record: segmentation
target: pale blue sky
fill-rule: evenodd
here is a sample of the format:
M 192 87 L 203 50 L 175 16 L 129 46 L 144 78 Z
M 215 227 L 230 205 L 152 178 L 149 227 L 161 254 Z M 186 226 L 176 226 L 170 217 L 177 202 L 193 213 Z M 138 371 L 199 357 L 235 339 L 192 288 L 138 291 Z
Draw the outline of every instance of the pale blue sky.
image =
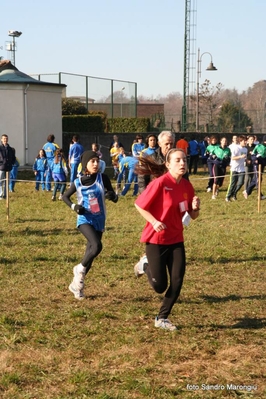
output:
M 16 30 L 24 32 L 17 40 L 16 65 L 18 69 L 27 74 L 38 73 L 68 72 L 93 76 L 137 82 L 139 95 L 150 96 L 166 95 L 172 92 L 183 92 L 184 35 L 185 15 L 185 0 L 103 0 L 99 1 L 85 0 L 74 1 L 52 0 L 41 1 L 37 0 L 1 0 L 0 48 L 0 55 L 6 58 L 5 44 L 9 39 L 8 30 Z M 196 8 L 196 49 L 200 46 L 201 53 L 210 52 L 213 57 L 213 62 L 218 72 L 206 72 L 205 68 L 209 65 L 210 59 L 207 54 L 202 56 L 202 74 L 200 83 L 209 78 L 214 85 L 220 81 L 228 89 L 236 88 L 240 93 L 260 80 L 266 79 L 265 66 L 266 62 L 264 28 L 266 12 L 266 0 L 261 0 L 192 0 Z

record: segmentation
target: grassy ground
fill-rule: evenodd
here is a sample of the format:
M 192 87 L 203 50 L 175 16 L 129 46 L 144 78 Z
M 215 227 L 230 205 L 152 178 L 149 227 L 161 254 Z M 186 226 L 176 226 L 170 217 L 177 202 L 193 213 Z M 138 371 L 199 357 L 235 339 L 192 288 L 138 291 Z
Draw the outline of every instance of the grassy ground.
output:
M 88 299 L 78 302 L 68 290 L 73 266 L 79 262 L 84 252 L 84 239 L 75 228 L 76 215 L 62 202 L 52 202 L 50 192 L 34 192 L 34 183 L 17 182 L 14 193 L 10 193 L 10 207 L 9 222 L 6 217 L 6 202 L 0 201 L 1 222 L 0 227 L 1 248 L 0 261 L 0 398 L 5 399 L 117 399 L 150 398 L 159 399 L 182 398 L 266 398 L 265 303 L 265 229 L 266 201 L 262 202 L 259 214 L 255 192 L 247 201 L 239 194 L 239 200 L 228 204 L 224 200 L 226 187 L 221 191 L 217 200 L 211 200 L 211 195 L 205 192 L 206 176 L 202 173 L 190 179 L 202 201 L 200 217 L 185 229 L 187 260 L 187 270 L 181 295 L 169 319 L 179 326 L 178 332 L 168 332 L 154 328 L 154 320 L 163 297 L 151 291 L 145 275 L 139 280 L 133 276 L 133 267 L 144 249 L 139 239 L 144 222 L 134 209 L 134 200 L 130 194 L 115 204 L 107 202 L 108 214 L 107 227 L 103 239 L 104 248 L 87 277 L 85 293 Z M 33 174 L 20 172 L 19 179 L 28 179 Z

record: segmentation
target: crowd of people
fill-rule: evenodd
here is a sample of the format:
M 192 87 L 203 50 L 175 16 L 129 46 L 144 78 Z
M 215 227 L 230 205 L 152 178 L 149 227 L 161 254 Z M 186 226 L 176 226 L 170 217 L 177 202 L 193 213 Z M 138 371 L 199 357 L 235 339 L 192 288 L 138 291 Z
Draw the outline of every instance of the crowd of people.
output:
M 228 145 L 226 137 L 221 137 L 220 142 L 217 141 L 217 137 L 213 135 L 209 138 L 204 155 L 207 160 L 209 175 L 209 179 L 207 187 L 207 192 L 212 192 L 212 199 L 217 199 L 219 191 L 223 184 L 227 166 L 230 170 L 230 177 L 225 199 L 226 202 L 236 201 L 238 192 L 244 187 L 243 194 L 246 200 L 255 188 L 258 189 L 259 183 L 259 170 L 258 166 L 261 165 L 261 177 L 266 164 L 266 135 L 263 136 L 262 143 L 256 142 L 256 137 L 253 135 L 233 135 L 232 142 Z M 260 191 L 259 196 L 263 201 L 266 197 Z

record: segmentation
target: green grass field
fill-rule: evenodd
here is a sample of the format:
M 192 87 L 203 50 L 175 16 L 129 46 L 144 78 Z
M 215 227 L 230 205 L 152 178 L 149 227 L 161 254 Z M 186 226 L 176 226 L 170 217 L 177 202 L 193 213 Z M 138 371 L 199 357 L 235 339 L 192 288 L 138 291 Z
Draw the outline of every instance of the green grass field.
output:
M 144 222 L 135 209 L 131 192 L 117 203 L 107 202 L 108 215 L 106 229 L 103 238 L 103 250 L 87 276 L 85 292 L 88 298 L 78 302 L 68 290 L 73 266 L 81 260 L 85 248 L 83 236 L 75 229 L 76 216 L 63 202 L 51 202 L 51 193 L 34 191 L 34 182 L 18 182 L 10 198 L 9 220 L 7 220 L 5 200 L 0 202 L 1 221 L 0 226 L 1 249 L 0 260 L 0 398 L 5 399 L 130 399 L 140 398 L 159 399 L 182 398 L 266 398 L 266 368 L 265 333 L 266 329 L 265 294 L 266 261 L 265 240 L 266 201 L 262 202 L 258 213 L 256 192 L 246 201 L 240 192 L 236 202 L 226 203 L 224 199 L 228 181 L 227 177 L 217 200 L 211 200 L 211 194 L 206 192 L 206 175 L 201 172 L 190 180 L 201 200 L 201 216 L 184 229 L 187 258 L 187 270 L 181 295 L 173 309 L 170 319 L 180 327 L 176 333 L 156 329 L 153 322 L 163 298 L 149 287 L 146 276 L 136 280 L 132 269 L 145 247 L 139 241 Z M 19 172 L 19 180 L 34 179 L 31 172 Z

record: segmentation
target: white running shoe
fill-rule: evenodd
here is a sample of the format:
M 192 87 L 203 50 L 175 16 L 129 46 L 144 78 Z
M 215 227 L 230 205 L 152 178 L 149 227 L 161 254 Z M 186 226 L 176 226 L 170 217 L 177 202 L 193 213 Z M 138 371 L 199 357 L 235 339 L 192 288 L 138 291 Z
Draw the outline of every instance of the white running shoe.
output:
M 171 331 L 176 331 L 177 329 L 177 327 L 171 323 L 169 319 L 158 319 L 158 317 L 156 317 L 155 320 L 155 327 Z
M 216 195 L 212 195 L 212 199 L 216 200 Z
M 146 254 L 141 257 L 139 262 L 134 266 L 134 272 L 136 277 L 141 277 L 145 272 L 144 268 L 146 263 L 147 265 L 148 263 L 148 262 Z
M 84 289 L 84 285 L 85 273 L 81 272 L 78 271 L 78 265 L 76 265 L 75 267 L 74 265 L 73 271 L 74 277 L 73 281 L 75 286 L 78 290 L 82 290 Z
M 69 289 L 74 295 L 75 299 L 82 300 L 86 297 L 85 296 L 82 288 L 82 290 L 77 289 L 74 284 L 74 279 L 70 285 L 69 284 Z

